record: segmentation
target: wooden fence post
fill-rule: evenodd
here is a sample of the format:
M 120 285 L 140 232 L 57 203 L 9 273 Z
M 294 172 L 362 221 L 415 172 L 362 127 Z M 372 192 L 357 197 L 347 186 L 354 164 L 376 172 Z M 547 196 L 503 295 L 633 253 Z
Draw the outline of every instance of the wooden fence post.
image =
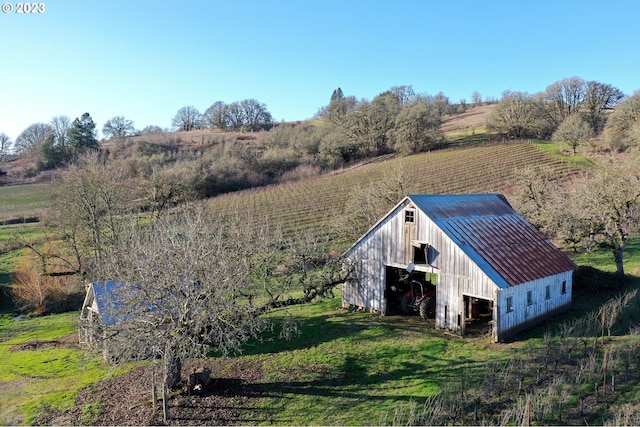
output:
M 167 422 L 169 417 L 168 410 L 168 392 L 166 383 L 164 383 L 163 386 L 163 418 L 165 425 Z
M 157 388 L 156 384 L 157 380 L 157 374 L 154 370 L 154 372 L 152 372 L 152 398 L 153 410 L 154 414 L 157 408 Z

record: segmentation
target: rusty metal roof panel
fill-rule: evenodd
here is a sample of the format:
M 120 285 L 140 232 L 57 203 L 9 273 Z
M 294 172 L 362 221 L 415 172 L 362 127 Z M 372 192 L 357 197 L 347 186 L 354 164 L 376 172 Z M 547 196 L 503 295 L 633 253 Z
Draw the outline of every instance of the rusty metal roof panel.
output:
M 574 270 L 577 266 L 563 253 L 512 208 L 504 196 L 497 194 L 467 194 L 463 195 L 410 195 L 409 199 L 433 221 L 477 264 L 490 276 L 498 286 L 511 286 Z

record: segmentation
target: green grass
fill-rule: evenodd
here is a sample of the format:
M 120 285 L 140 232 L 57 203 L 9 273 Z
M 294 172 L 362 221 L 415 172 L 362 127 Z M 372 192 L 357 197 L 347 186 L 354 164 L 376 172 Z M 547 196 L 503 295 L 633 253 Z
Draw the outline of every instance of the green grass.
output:
M 299 323 L 301 335 L 289 341 L 281 341 L 275 337 L 262 343 L 256 343 L 248 349 L 251 356 L 263 361 L 264 381 L 263 387 L 273 396 L 262 399 L 260 412 L 269 416 L 261 422 L 291 425 L 319 425 L 323 424 L 362 425 L 380 424 L 388 414 L 392 414 L 400 405 L 409 405 L 412 400 L 421 401 L 440 392 L 443 385 L 457 382 L 465 371 L 482 372 L 486 359 L 503 360 L 509 354 L 489 347 L 488 338 L 468 342 L 435 330 L 432 323 L 426 323 L 417 317 L 382 317 L 373 314 L 339 309 L 340 301 L 339 297 L 320 304 L 296 308 L 289 311 Z M 276 319 L 283 316 L 279 313 L 274 313 Z
M 542 140 L 532 140 L 535 146 L 553 158 L 570 164 L 574 167 L 583 168 L 589 168 L 593 166 L 593 162 L 584 156 L 574 155 L 571 150 L 566 144 Z
M 95 356 L 89 356 L 83 350 L 67 345 L 47 346 L 33 350 L 16 351 L 17 346 L 28 342 L 60 340 L 77 331 L 77 323 L 78 313 L 74 312 L 27 320 L 15 321 L 8 315 L 0 317 L 0 386 L 3 395 L 0 401 L 0 425 L 10 425 L 33 422 L 45 410 L 62 410 L 70 408 L 78 391 L 84 387 L 118 373 Z
M 31 184 L 24 184 L 0 187 L 0 221 L 9 219 L 35 217 L 40 216 L 50 197 L 53 184 L 49 183 L 35 183 Z
M 611 250 L 601 250 L 582 254 L 576 254 L 572 255 L 572 259 L 579 265 L 588 265 L 605 272 L 616 272 L 616 267 Z M 640 239 L 634 239 L 629 242 L 625 251 L 624 260 L 624 265 L 625 273 L 636 276 L 640 276 Z

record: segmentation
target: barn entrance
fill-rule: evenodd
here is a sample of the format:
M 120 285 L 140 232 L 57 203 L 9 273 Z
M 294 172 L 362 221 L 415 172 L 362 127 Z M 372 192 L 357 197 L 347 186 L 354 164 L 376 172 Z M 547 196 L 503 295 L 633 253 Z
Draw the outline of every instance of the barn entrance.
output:
M 463 335 L 483 335 L 491 332 L 493 321 L 493 301 L 467 295 L 463 295 L 463 305 L 464 311 L 462 314 L 464 318 L 464 323 L 460 318 L 460 325 L 462 328 Z
M 436 297 L 435 286 L 437 278 L 435 274 L 427 273 L 413 269 L 409 272 L 406 268 L 386 266 L 386 271 L 385 296 L 387 309 L 385 314 L 392 315 L 406 315 L 417 314 L 427 318 L 435 318 Z

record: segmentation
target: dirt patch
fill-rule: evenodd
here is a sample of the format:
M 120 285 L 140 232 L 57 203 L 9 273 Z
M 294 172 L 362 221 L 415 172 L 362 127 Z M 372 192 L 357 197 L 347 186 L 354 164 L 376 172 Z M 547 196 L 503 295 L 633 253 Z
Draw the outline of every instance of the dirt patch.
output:
M 68 347 L 79 348 L 78 341 L 79 338 L 77 333 L 75 333 L 63 338 L 58 340 L 38 340 L 30 341 L 11 347 L 10 351 L 14 352 L 19 351 L 30 351 L 39 350 L 45 348 Z
M 259 407 L 259 398 L 262 394 L 262 362 L 229 359 L 189 361 L 183 369 L 183 380 L 196 369 L 207 367 L 211 369 L 212 380 L 199 394 L 187 392 L 186 387 L 172 394 L 169 400 L 169 416 L 168 425 L 223 425 L 256 424 Z M 83 424 L 106 425 L 164 425 L 161 404 L 154 411 L 151 399 L 152 367 L 136 369 L 126 374 L 96 384 L 80 391 L 73 408 L 67 411 L 54 411 L 37 420 L 37 425 L 79 425 Z M 162 390 L 158 389 L 159 396 Z

